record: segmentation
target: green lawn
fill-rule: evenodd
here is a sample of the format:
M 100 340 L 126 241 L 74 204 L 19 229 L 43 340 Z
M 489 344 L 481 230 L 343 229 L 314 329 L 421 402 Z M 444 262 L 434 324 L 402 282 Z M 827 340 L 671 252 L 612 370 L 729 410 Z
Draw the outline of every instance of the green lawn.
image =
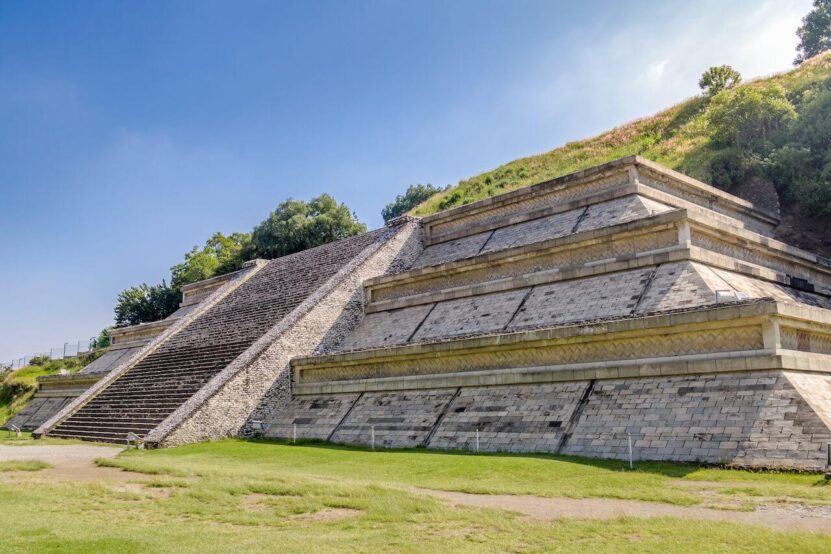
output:
M 805 533 L 780 533 L 736 524 L 665 518 L 538 522 L 504 511 L 454 508 L 412 490 L 412 486 L 489 493 L 516 493 L 556 496 L 647 499 L 682 505 L 705 505 L 712 501 L 684 482 L 700 480 L 725 482 L 728 498 L 756 493 L 753 489 L 822 503 L 831 502 L 831 490 L 818 475 L 758 474 L 660 464 L 640 464 L 634 473 L 619 463 L 539 456 L 480 455 L 423 451 L 370 451 L 319 445 L 290 445 L 230 440 L 157 451 L 131 451 L 100 463 L 146 473 L 135 477 L 138 485 L 44 481 L 44 473 L 27 473 L 13 482 L 0 479 L 0 512 L 8 529 L 2 551 L 119 552 L 333 552 L 337 551 L 452 552 L 586 551 L 609 552 L 829 552 L 830 537 Z

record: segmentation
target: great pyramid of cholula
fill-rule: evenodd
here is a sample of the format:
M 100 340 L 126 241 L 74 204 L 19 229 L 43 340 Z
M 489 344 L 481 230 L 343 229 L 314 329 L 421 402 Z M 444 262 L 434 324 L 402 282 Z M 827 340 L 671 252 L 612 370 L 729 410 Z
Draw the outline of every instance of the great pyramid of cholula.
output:
M 630 440 L 635 458 L 773 467 L 822 468 L 831 432 L 831 262 L 771 238 L 779 217 L 729 194 L 638 157 L 629 157 L 420 219 L 403 218 L 382 229 L 272 261 L 255 261 L 41 426 L 35 434 L 123 442 L 128 432 L 137 434 L 149 448 L 223 437 L 258 434 L 279 439 L 316 439 L 360 445 L 555 453 L 614 458 L 627 458 Z

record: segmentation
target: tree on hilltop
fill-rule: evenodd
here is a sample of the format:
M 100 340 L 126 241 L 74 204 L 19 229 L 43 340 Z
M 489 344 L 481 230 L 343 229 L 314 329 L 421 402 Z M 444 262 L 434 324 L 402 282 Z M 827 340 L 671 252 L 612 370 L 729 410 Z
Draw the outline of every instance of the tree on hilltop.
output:
M 345 204 L 339 203 L 330 195 L 324 193 L 308 202 L 292 199 L 285 200 L 269 216 L 254 229 L 251 238 L 251 246 L 247 258 L 275 258 L 366 232 L 367 228 Z
M 382 216 L 385 222 L 389 221 L 406 213 L 431 197 L 444 189 L 428 184 L 425 185 L 419 184 L 409 186 L 403 195 L 397 195 L 395 201 L 385 206 L 382 210 Z
M 729 65 L 712 66 L 703 73 L 699 81 L 699 86 L 707 97 L 712 97 L 724 90 L 731 88 L 740 83 L 742 79 L 741 74 Z
M 826 50 L 831 49 L 831 0 L 814 0 L 813 9 L 802 20 L 802 24 L 796 31 L 800 41 L 797 47 L 797 56 L 793 64 L 798 65 L 810 58 Z

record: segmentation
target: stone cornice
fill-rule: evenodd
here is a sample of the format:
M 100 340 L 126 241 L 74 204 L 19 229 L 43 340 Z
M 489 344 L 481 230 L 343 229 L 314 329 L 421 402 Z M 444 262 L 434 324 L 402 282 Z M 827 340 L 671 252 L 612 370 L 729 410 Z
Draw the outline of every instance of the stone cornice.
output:
M 295 394 L 313 394 L 453 386 L 490 385 L 565 380 L 653 376 L 658 375 L 776 369 L 831 372 L 831 357 L 824 352 L 811 352 L 812 343 L 806 340 L 797 350 L 783 348 L 778 337 L 780 326 L 812 333 L 823 338 L 823 345 L 831 341 L 831 311 L 761 300 L 752 302 L 570 325 L 534 330 L 293 359 L 292 363 Z
M 535 199 L 550 195 L 565 195 L 564 191 L 577 188 L 618 174 L 630 184 L 641 183 L 640 174 L 660 180 L 662 189 L 665 193 L 731 217 L 737 218 L 767 233 L 771 232 L 779 220 L 776 215 L 754 207 L 751 203 L 684 175 L 638 156 L 629 156 L 581 171 L 489 198 L 470 204 L 428 216 L 422 219 L 425 230 L 427 244 L 448 240 L 458 234 L 454 229 L 469 226 L 477 217 L 481 217 L 490 212 L 503 212 L 508 217 L 512 212 L 511 206 L 533 203 Z M 515 212 L 524 212 L 529 210 L 516 207 Z M 580 195 L 578 190 L 570 195 Z M 622 182 L 610 186 L 622 186 Z M 555 205 L 562 202 L 556 200 Z
M 756 233 L 721 223 L 699 209 L 679 209 L 625 223 L 572 234 L 558 238 L 368 280 L 365 284 L 366 312 L 370 313 L 437 301 L 512 289 L 685 259 L 702 263 L 789 286 L 795 277 L 805 280 L 818 293 L 831 295 L 831 268 L 818 263 L 819 257 Z M 576 264 L 569 252 L 580 254 Z M 510 275 L 500 268 L 515 268 Z M 674 228 L 675 235 L 666 233 Z

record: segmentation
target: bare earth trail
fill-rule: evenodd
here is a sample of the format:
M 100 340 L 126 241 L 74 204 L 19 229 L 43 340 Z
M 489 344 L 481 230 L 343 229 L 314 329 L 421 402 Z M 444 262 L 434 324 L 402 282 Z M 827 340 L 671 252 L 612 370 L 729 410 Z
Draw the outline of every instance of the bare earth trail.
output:
M 49 479 L 83 481 L 106 480 L 119 481 L 125 481 L 136 477 L 135 476 L 115 468 L 98 467 L 94 461 L 99 458 L 115 458 L 124 448 L 96 445 L 35 445 L 27 444 L 25 445 L 0 445 L 0 461 L 25 460 L 40 460 L 50 464 L 54 467 L 35 473 L 39 477 Z M 21 472 L 11 472 L 5 475 L 12 477 Z
M 685 519 L 702 519 L 764 526 L 779 531 L 810 531 L 831 534 L 831 509 L 826 506 L 817 507 L 800 505 L 792 507 L 773 507 L 763 506 L 752 512 L 743 512 L 697 507 L 687 507 L 644 501 L 595 498 L 586 499 L 552 498 L 518 495 L 494 495 L 451 492 L 417 488 L 415 491 L 449 501 L 452 505 L 506 510 L 519 513 L 533 519 L 546 521 L 561 519 L 609 519 L 623 517 L 673 517 Z
M 807 531 L 831 533 L 831 506 L 811 506 L 800 504 L 785 506 L 758 506 L 754 512 L 744 512 L 698 507 L 686 507 L 654 502 L 597 498 L 582 499 L 564 498 L 551 498 L 521 495 L 474 494 L 419 488 L 408 488 L 410 492 L 428 495 L 459 506 L 506 510 L 522 514 L 534 520 L 547 521 L 562 519 L 607 519 L 623 517 L 667 517 L 703 519 L 764 526 L 779 531 Z M 96 445 L 22 445 L 18 446 L 0 445 L 0 461 L 23 460 L 39 460 L 52 464 L 52 468 L 34 473 L 24 472 L 0 473 L 0 481 L 11 482 L 24 479 L 78 481 L 109 481 L 122 488 L 127 481 L 135 479 L 141 475 L 113 468 L 99 467 L 94 463 L 97 458 L 115 458 L 124 448 Z M 706 487 L 716 484 L 706 483 L 684 485 Z

